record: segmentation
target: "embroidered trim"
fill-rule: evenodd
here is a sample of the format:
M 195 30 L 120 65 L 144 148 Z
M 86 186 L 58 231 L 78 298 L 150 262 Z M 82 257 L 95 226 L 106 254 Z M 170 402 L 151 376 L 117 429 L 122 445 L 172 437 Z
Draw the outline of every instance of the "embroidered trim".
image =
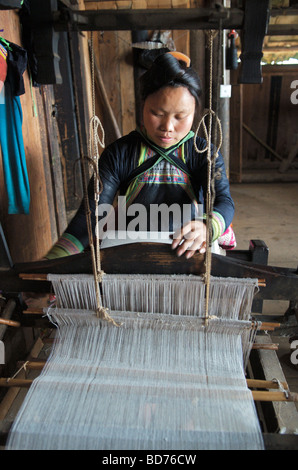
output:
M 212 214 L 212 221 L 213 237 L 212 241 L 213 241 L 217 240 L 224 232 L 225 230 L 225 221 L 221 214 L 217 213 L 219 212 L 214 211 Z
M 72 235 L 65 232 L 59 239 L 49 252 L 45 257 L 48 259 L 53 259 L 76 254 L 81 253 L 84 249 L 84 248 L 80 241 Z

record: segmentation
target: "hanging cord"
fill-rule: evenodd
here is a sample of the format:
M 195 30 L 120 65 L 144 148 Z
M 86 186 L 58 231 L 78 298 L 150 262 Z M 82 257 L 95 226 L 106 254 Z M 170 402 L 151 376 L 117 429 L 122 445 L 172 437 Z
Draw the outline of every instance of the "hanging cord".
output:
M 92 116 L 89 123 L 89 140 L 88 144 L 89 160 L 93 162 L 95 170 L 94 175 L 94 189 L 95 211 L 95 260 L 96 272 L 101 281 L 103 274 L 101 267 L 100 246 L 100 242 L 98 234 L 99 201 L 103 188 L 102 182 L 99 173 L 98 167 L 100 155 L 99 154 L 99 144 L 103 149 L 105 146 L 105 135 L 103 127 L 100 120 L 96 115 L 95 108 L 95 85 L 94 62 L 93 31 L 91 34 L 90 42 L 91 62 L 92 104 Z M 99 127 L 102 134 L 102 140 L 100 140 L 98 133 Z
M 75 79 L 73 81 L 75 100 L 75 108 L 77 120 L 79 140 L 83 190 L 85 209 L 86 220 L 92 261 L 92 265 L 97 302 L 96 315 L 100 318 L 116 324 L 108 313 L 107 309 L 101 305 L 100 292 L 99 284 L 102 280 L 104 273 L 101 269 L 99 246 L 99 241 L 96 242 L 97 250 L 95 250 L 91 218 L 91 212 L 88 194 L 88 171 L 85 166 L 85 161 L 92 162 L 92 166 L 95 166 L 94 186 L 97 202 L 102 190 L 102 184 L 98 172 L 98 143 L 103 143 L 104 138 L 100 142 L 97 131 L 99 119 L 95 117 L 95 102 L 94 79 L 94 67 L 92 67 L 92 95 L 93 115 L 90 121 L 89 144 L 88 147 L 93 151 L 88 157 L 84 156 L 82 141 L 81 125 L 78 107 L 78 92 Z M 68 34 L 70 46 L 70 53 L 73 72 L 74 75 L 74 54 L 72 40 L 72 33 L 69 22 L 68 24 Z M 93 138 L 91 138 L 93 129 L 96 129 L 96 137 L 93 132 Z M 96 214 L 98 214 L 97 208 L 98 202 L 96 205 Z M 96 149 L 95 158 L 94 157 L 95 148 Z M 103 132 L 103 129 L 101 123 L 100 125 Z M 92 63 L 93 61 L 93 52 L 92 54 Z M 96 227 L 98 225 L 96 220 Z
M 216 159 L 222 143 L 222 132 L 220 120 L 216 114 L 212 109 L 212 97 L 213 75 L 213 41 L 218 32 L 214 30 L 210 30 L 206 31 L 209 51 L 209 96 L 208 109 L 204 111 L 194 136 L 194 146 L 197 153 L 204 153 L 207 149 L 207 182 L 206 205 L 206 246 L 205 265 L 206 269 L 204 278 L 206 287 L 205 302 L 205 325 L 207 325 L 209 316 L 209 304 L 210 284 L 211 274 L 212 252 L 212 216 L 214 197 L 214 171 Z M 198 149 L 196 142 L 199 131 L 202 126 L 206 142 L 206 146 L 203 150 Z M 219 141 L 212 152 L 212 133 L 213 119 L 215 119 L 216 128 L 216 133 L 215 144 L 218 136 Z M 206 118 L 208 118 L 208 124 L 205 123 Z

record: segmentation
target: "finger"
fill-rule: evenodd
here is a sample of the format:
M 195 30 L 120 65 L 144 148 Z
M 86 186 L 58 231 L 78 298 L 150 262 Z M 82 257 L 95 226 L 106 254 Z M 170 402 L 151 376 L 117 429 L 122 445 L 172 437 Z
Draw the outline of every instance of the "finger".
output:
M 173 249 L 176 249 L 181 242 L 183 241 L 184 237 L 184 231 L 182 226 L 182 229 L 177 230 L 172 236 L 173 239 L 172 246 Z
M 185 254 L 186 259 L 190 259 L 196 252 L 197 251 L 191 250 L 187 250 L 186 255 Z
M 206 246 L 206 241 L 204 241 L 198 251 L 202 254 L 206 252 L 206 248 L 207 244 Z
M 200 236 L 199 238 L 185 239 L 182 244 L 178 246 L 177 251 L 177 255 L 180 256 L 185 253 L 185 252 L 190 250 L 195 252 L 196 251 L 201 247 L 203 241 Z
M 196 242 L 186 250 L 186 258 L 189 259 L 197 252 L 201 253 L 199 254 L 204 254 L 206 251 L 206 243 L 204 240 L 203 243 L 199 244 L 199 241 L 197 244 Z
M 188 222 L 187 224 L 183 226 L 179 229 L 174 232 L 173 237 L 174 240 L 177 240 L 178 244 L 182 241 L 183 238 L 187 238 L 192 237 L 196 230 L 196 226 L 191 222 Z

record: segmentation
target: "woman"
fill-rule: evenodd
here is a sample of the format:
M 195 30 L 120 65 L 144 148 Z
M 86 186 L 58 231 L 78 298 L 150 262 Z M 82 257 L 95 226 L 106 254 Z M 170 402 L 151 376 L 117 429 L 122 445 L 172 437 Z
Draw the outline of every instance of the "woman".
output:
M 164 230 L 175 231 L 171 247 L 177 251 L 178 256 L 185 254 L 188 259 L 197 251 L 203 253 L 206 249 L 206 225 L 204 221 L 204 215 L 199 209 L 204 206 L 207 188 L 207 152 L 197 153 L 194 147 L 192 127 L 201 92 L 199 77 L 191 67 L 189 59 L 182 54 L 170 52 L 159 56 L 141 79 L 143 106 L 143 119 L 142 128 L 132 132 L 107 147 L 101 156 L 99 164 L 99 172 L 103 187 L 98 208 L 111 206 L 117 192 L 124 198 L 126 214 L 126 228 L 133 223 L 131 206 L 145 208 L 148 219 L 147 230 Z M 217 240 L 229 229 L 234 213 L 234 204 L 231 197 L 222 157 L 219 152 L 216 162 L 215 172 L 221 176 L 215 179 L 215 197 L 212 218 L 213 240 Z M 82 204 L 66 231 L 48 254 L 47 259 L 79 253 L 88 245 L 88 237 L 84 204 Z M 170 208 L 175 205 L 181 208 L 187 207 L 189 216 L 186 221 L 182 210 L 180 220 L 171 215 L 167 227 L 162 227 L 163 220 L 153 220 L 149 210 L 164 204 Z M 93 179 L 88 187 L 93 229 L 95 225 L 95 211 Z M 201 151 L 207 147 L 204 139 L 197 137 L 196 144 Z M 100 220 L 104 220 L 103 213 Z

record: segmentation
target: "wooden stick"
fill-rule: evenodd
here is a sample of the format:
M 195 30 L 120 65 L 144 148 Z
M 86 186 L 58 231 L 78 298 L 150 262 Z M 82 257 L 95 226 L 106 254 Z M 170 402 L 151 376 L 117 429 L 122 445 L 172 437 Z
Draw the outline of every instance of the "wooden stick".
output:
M 249 388 L 260 388 L 273 389 L 277 389 L 279 388 L 279 384 L 286 390 L 288 390 L 288 384 L 285 382 L 281 382 L 279 383 L 275 381 L 271 380 L 248 379 L 247 379 L 247 384 Z
M 22 313 L 25 314 L 31 314 L 42 315 L 44 314 L 43 309 L 44 308 L 29 308 L 25 310 L 24 309 Z
M 279 401 L 298 402 L 298 394 L 290 393 L 288 394 L 288 398 L 284 392 L 274 391 L 275 392 L 267 391 L 252 391 L 252 394 L 254 401 L 268 401 L 272 402 L 275 401 Z M 7 387 L 5 388 L 14 387 L 18 387 L 29 388 L 32 384 L 33 380 L 29 379 L 14 379 L 0 378 L 0 387 Z
M 24 280 L 47 281 L 47 276 L 49 276 L 45 273 L 40 274 L 36 273 L 21 273 L 20 272 L 19 277 Z
M 19 327 L 21 326 L 20 322 L 10 320 L 6 319 L 0 318 L 0 324 L 6 325 L 8 326 Z
M 288 398 L 284 392 L 280 391 L 269 392 L 271 391 L 257 391 L 253 390 L 252 394 L 254 401 L 291 401 L 298 402 L 298 394 L 288 392 Z M 6 388 L 13 387 L 17 387 L 28 388 L 33 384 L 33 379 L 18 379 L 0 378 L 0 387 L 4 387 Z M 279 384 L 273 381 L 260 380 L 252 379 L 247 379 L 247 383 L 248 387 L 257 388 L 270 388 L 275 389 L 279 387 Z M 39 370 L 43 368 L 44 364 L 41 360 L 36 362 L 32 361 L 25 366 L 30 369 Z M 288 391 L 288 385 L 285 383 L 280 384 Z
M 276 328 L 280 327 L 280 323 L 264 322 L 261 323 L 259 330 L 262 331 L 272 331 Z
M 271 344 L 263 343 L 254 343 L 252 347 L 252 349 L 259 350 L 257 349 L 272 350 L 278 350 L 279 345 L 278 344 L 270 343 Z
M 273 155 L 280 161 L 283 162 L 283 158 L 273 149 L 270 147 L 253 132 L 247 125 L 243 123 L 243 128 L 259 143 Z
M 256 349 L 273 350 L 278 350 L 278 344 L 270 343 L 254 343 L 252 347 L 252 349 Z M 45 342 L 52 343 L 54 342 L 54 338 L 47 338 L 43 340 Z
M 47 281 L 47 274 L 45 273 L 20 273 L 19 276 L 21 279 L 26 280 L 43 281 Z M 258 279 L 258 286 L 261 287 L 266 287 L 266 280 L 264 279 Z
M 259 388 L 278 389 L 280 384 L 272 380 L 247 379 L 246 381 L 249 388 Z M 28 361 L 26 364 L 26 369 L 33 370 L 42 370 L 46 362 L 44 361 Z M 285 382 L 280 382 L 281 386 L 286 390 L 288 390 L 288 384 Z M 22 363 L 18 363 L 18 364 L 21 368 Z
M 280 323 L 274 323 L 264 322 L 260 325 L 259 330 L 260 331 L 272 331 L 280 326 Z M 23 314 L 30 314 L 43 315 L 44 313 L 42 308 L 29 308 L 25 310 L 24 309 Z
M 252 391 L 252 394 L 254 401 L 262 401 L 271 402 L 276 401 L 281 402 L 279 401 L 285 402 L 283 401 L 290 402 L 298 402 L 298 394 L 296 393 L 289 393 L 287 397 L 284 392 L 280 391 Z
M 250 388 L 259 388 L 278 389 L 279 387 L 279 383 L 275 381 L 271 380 L 251 379 L 246 379 L 247 385 Z M 26 365 L 25 369 L 34 370 L 42 370 L 46 363 L 46 361 L 42 361 L 36 360 L 38 361 L 34 361 L 20 362 L 18 363 L 18 367 L 22 367 L 21 366 L 26 364 Z M 281 386 L 286 390 L 288 390 L 288 384 L 285 382 L 280 382 Z
M 26 369 L 33 370 L 42 370 L 46 363 L 45 361 L 29 361 L 25 362 L 18 362 L 18 367 L 22 367 L 23 364 L 26 371 Z
M 4 378 L 0 378 L 0 387 L 18 387 L 29 388 L 31 385 L 33 381 L 34 380 L 28 379 L 14 379 Z

